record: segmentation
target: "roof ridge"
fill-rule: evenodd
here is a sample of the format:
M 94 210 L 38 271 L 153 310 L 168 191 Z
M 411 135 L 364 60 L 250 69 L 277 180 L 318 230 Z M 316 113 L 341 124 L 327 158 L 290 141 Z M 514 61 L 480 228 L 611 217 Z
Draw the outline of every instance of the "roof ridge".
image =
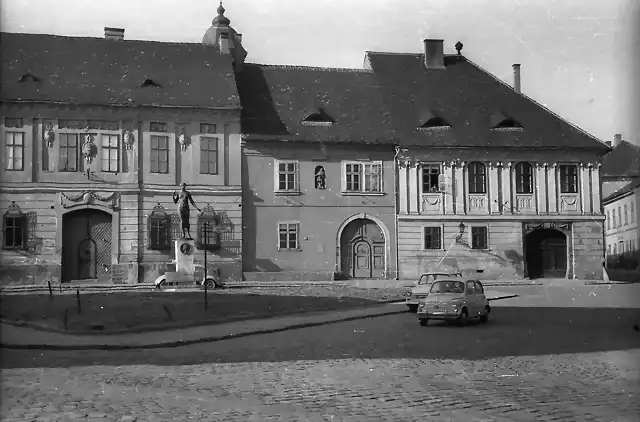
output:
M 392 52 L 376 51 L 366 50 L 365 53 L 367 54 L 394 55 L 415 56 L 422 56 L 425 54 L 423 53 L 419 53 L 397 52 Z M 467 58 L 463 55 L 453 54 L 444 54 L 444 57 L 457 57 L 466 59 Z
M 5 35 L 33 36 L 57 38 L 89 40 L 100 40 L 111 41 L 104 38 L 105 37 L 91 36 L 75 36 L 54 34 L 38 33 L 16 32 L 12 32 L 0 31 L 0 36 Z M 190 42 L 149 40 L 130 39 L 118 40 L 118 43 L 150 43 L 168 45 L 201 45 L 206 48 L 201 42 Z
M 348 72 L 359 73 L 373 73 L 373 71 L 368 69 L 352 68 L 328 67 L 293 65 L 271 64 L 252 63 L 248 63 L 245 65 L 252 65 L 269 68 L 283 69 L 304 70 L 326 71 L 329 72 L 343 72 L 350 73 Z
M 520 95 L 533 103 L 547 112 L 580 132 L 590 138 L 606 146 L 605 142 L 597 138 L 593 135 L 584 130 L 573 123 L 562 117 L 553 111 L 549 108 L 541 104 L 534 99 L 521 92 L 517 95 Z M 465 60 L 475 67 L 488 75 L 501 84 L 513 90 L 513 87 L 504 81 L 485 69 L 474 62 L 468 59 Z

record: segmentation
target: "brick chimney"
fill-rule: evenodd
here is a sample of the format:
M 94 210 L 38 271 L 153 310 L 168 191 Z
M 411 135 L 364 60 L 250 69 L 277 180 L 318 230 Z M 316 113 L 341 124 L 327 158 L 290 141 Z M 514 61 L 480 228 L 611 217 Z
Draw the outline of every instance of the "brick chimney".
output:
M 117 28 L 105 27 L 104 29 L 104 33 L 105 39 L 118 40 L 123 40 L 124 38 L 124 34 L 125 30 L 121 28 Z
M 445 69 L 444 63 L 443 40 L 439 39 L 425 39 L 424 43 L 425 65 L 427 69 Z
M 513 64 L 512 67 L 513 67 L 514 85 L 514 91 L 519 94 L 521 93 L 521 78 L 520 69 L 521 65 L 519 64 Z
M 229 54 L 230 52 L 230 41 L 229 34 L 224 32 L 220 34 L 219 43 L 220 52 L 224 54 Z
M 621 142 L 622 140 L 622 135 L 620 134 L 616 134 L 614 135 L 613 144 L 613 148 L 617 147 Z

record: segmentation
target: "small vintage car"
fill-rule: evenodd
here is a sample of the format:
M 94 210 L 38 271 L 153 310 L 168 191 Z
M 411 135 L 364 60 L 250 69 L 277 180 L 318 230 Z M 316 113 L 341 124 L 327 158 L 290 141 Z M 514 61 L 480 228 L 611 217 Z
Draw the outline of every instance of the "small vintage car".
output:
M 419 301 L 427 297 L 432 283 L 437 280 L 444 279 L 462 279 L 462 273 L 429 272 L 421 275 L 420 279 L 405 293 L 405 303 L 411 312 L 415 313 L 417 310 Z
M 420 300 L 417 311 L 417 315 L 421 326 L 426 326 L 429 320 L 435 320 L 456 321 L 462 325 L 465 325 L 469 319 L 478 319 L 482 322 L 487 322 L 491 311 L 491 308 L 487 299 L 481 282 L 477 280 L 461 280 L 453 279 L 439 280 L 432 283 L 427 297 Z

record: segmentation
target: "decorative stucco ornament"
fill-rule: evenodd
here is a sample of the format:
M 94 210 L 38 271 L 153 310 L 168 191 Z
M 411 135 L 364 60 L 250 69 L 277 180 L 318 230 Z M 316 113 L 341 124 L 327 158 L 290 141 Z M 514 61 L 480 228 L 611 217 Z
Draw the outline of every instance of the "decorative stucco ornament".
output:
M 184 151 L 186 150 L 189 142 L 189 136 L 183 131 L 179 137 L 179 139 L 178 139 L 181 146 L 181 150 Z
M 133 145 L 135 142 L 135 136 L 132 131 L 128 130 L 126 130 L 123 137 L 124 141 L 125 149 L 127 150 L 131 150 L 133 149 Z
M 85 135 L 85 140 L 82 146 L 82 153 L 87 163 L 92 163 L 96 151 L 96 147 L 93 141 L 93 137 L 89 134 Z
M 43 135 L 43 138 L 45 142 L 46 147 L 50 148 L 53 147 L 54 142 L 55 138 L 55 134 L 50 124 L 45 128 Z

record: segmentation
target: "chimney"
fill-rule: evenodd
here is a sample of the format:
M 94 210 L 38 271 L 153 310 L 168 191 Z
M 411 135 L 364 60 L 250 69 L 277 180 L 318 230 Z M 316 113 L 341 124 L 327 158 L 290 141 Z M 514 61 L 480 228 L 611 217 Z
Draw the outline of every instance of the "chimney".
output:
M 519 94 L 521 93 L 521 78 L 520 69 L 521 65 L 519 64 L 513 64 L 512 67 L 513 67 L 514 83 L 514 91 Z
M 620 134 L 616 134 L 614 135 L 613 144 L 613 148 L 617 147 L 621 142 L 622 140 L 622 135 Z
M 240 43 L 241 45 L 242 41 L 242 34 L 236 33 L 235 37 L 239 44 Z
M 606 145 L 610 147 L 612 146 L 612 142 L 610 141 L 605 141 Z
M 124 38 L 124 32 L 125 30 L 121 28 L 117 28 L 105 27 L 104 29 L 104 33 L 105 39 L 118 40 L 123 40 Z
M 229 54 L 230 52 L 230 43 L 229 34 L 227 33 L 221 33 L 220 36 L 219 40 L 219 44 L 220 52 L 224 54 Z
M 439 39 L 424 39 L 425 65 L 427 69 L 445 69 L 444 63 L 443 40 Z

